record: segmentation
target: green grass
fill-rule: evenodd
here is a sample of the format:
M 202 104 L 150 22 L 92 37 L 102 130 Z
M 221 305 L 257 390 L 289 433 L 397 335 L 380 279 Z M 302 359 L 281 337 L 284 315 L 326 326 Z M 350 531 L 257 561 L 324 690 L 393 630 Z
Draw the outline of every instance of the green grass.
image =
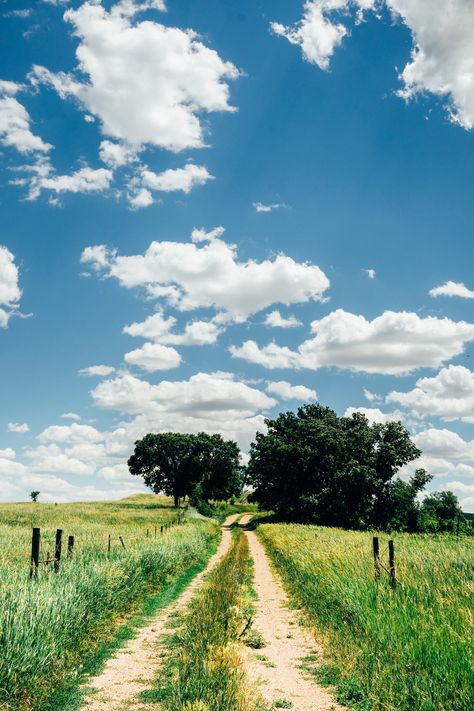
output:
M 177 516 L 166 499 L 145 495 L 114 503 L 50 505 L 32 504 L 1 505 L 0 548 L 2 555 L 0 567 L 0 710 L 61 709 L 62 697 L 69 692 L 72 698 L 73 679 L 82 675 L 84 662 L 97 665 L 107 652 L 107 645 L 114 643 L 114 634 L 118 624 L 133 613 L 138 614 L 140 604 L 150 595 L 158 606 L 160 595 L 192 569 L 203 564 L 218 534 L 217 525 L 208 521 L 195 521 L 172 527 L 160 536 L 159 527 Z M 41 526 L 44 544 L 41 558 L 53 547 L 55 528 L 61 526 L 66 534 L 73 533 L 77 541 L 72 559 L 65 559 L 57 576 L 42 566 L 37 580 L 29 581 L 29 549 L 32 525 Z M 129 634 L 137 620 L 121 630 L 116 640 L 117 645 Z M 114 543 L 110 557 L 106 553 L 109 532 Z M 117 536 L 123 535 L 127 548 L 123 551 Z M 57 700 L 55 707 L 49 701 L 54 690 Z M 141 613 L 146 614 L 146 604 Z
M 324 666 L 305 661 L 306 668 L 312 670 L 319 682 L 338 686 L 338 700 L 361 711 L 465 711 L 474 707 L 473 629 L 474 551 L 472 540 L 448 536 L 434 537 L 419 535 L 398 534 L 395 538 L 396 561 L 401 585 L 391 590 L 384 570 L 379 583 L 374 580 L 371 552 L 371 534 L 312 526 L 267 524 L 259 527 L 258 532 L 295 602 L 303 608 L 306 621 L 316 629 L 326 651 Z M 380 535 L 383 561 L 387 566 L 386 544 L 389 537 Z
M 210 574 L 204 586 L 191 603 L 189 611 L 185 616 L 181 626 L 170 640 L 170 651 L 163 672 L 158 679 L 154 689 L 141 695 L 145 702 L 159 703 L 161 711 L 252 711 L 255 707 L 247 692 L 243 668 L 238 649 L 238 643 L 251 613 L 249 586 L 250 580 L 250 564 L 247 540 L 240 530 L 235 530 L 232 547 L 223 560 Z

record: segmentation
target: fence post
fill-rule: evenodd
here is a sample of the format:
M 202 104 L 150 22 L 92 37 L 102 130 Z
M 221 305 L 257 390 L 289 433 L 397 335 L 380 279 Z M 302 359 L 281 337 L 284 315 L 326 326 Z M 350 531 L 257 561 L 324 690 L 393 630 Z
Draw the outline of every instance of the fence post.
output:
M 55 546 L 54 565 L 54 573 L 58 573 L 60 566 L 62 547 L 62 536 L 63 532 L 62 529 L 57 529 L 56 534 Z
M 389 559 L 390 579 L 390 583 L 391 587 L 396 587 L 396 569 L 395 564 L 394 543 L 391 539 L 388 544 L 389 550 Z
M 161 525 L 160 529 L 160 533 L 163 534 L 163 525 Z
M 38 573 L 39 560 L 40 546 L 40 528 L 33 528 L 32 537 L 31 557 L 30 578 L 36 578 Z
M 68 537 L 67 552 L 67 557 L 69 558 L 72 556 L 73 552 L 74 545 L 75 539 L 73 535 L 69 535 Z
M 154 526 L 154 536 L 156 539 L 157 535 L 157 526 Z
M 374 568 L 374 572 L 375 578 L 377 581 L 380 577 L 379 551 L 379 541 L 378 537 L 373 537 L 373 548 Z
M 122 536 L 119 536 L 119 539 L 124 550 L 125 549 L 126 551 L 126 547 L 123 539 Z
M 111 534 L 109 534 L 108 537 L 108 547 L 107 551 L 109 557 L 110 556 L 111 548 Z

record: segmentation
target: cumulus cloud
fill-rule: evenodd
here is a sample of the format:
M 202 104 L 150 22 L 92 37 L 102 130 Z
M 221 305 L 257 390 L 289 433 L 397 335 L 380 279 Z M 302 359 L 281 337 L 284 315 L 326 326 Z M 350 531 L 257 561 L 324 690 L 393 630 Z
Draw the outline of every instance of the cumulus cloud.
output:
M 474 440 L 465 440 L 457 433 L 451 430 L 444 428 L 430 428 L 415 435 L 412 439 L 415 443 L 427 456 L 449 460 L 459 460 L 474 461 Z
M 15 261 L 14 255 L 4 246 L 0 245 L 0 328 L 6 328 L 11 317 L 18 309 L 20 299 L 22 294 L 19 285 L 19 271 Z
M 144 344 L 141 348 L 131 351 L 125 354 L 125 360 L 128 364 L 137 366 L 149 372 L 155 372 L 161 370 L 166 370 L 175 368 L 179 366 L 181 362 L 181 356 L 174 348 L 150 342 Z
M 63 193 L 67 192 L 74 193 L 102 193 L 108 189 L 113 178 L 113 171 L 104 168 L 94 169 L 88 166 L 81 168 L 69 175 L 52 175 L 52 167 L 48 164 L 36 165 L 36 173 L 29 182 L 30 186 L 29 199 L 36 199 L 40 194 L 42 190 L 48 190 L 57 193 Z
M 94 365 L 81 369 L 79 372 L 80 375 L 91 376 L 105 377 L 114 373 L 115 372 L 115 368 L 111 366 L 103 365 Z
M 302 385 L 297 385 L 295 386 L 286 381 L 268 381 L 266 388 L 267 392 L 271 394 L 287 400 L 303 400 L 301 401 L 317 400 L 317 394 L 315 390 Z
M 68 412 L 61 414 L 61 418 L 65 419 L 69 419 L 77 421 L 81 420 L 81 417 L 77 414 L 73 412 Z
M 474 422 L 474 372 L 463 366 L 449 365 L 438 372 L 437 376 L 420 378 L 413 389 L 406 392 L 394 391 L 390 392 L 386 399 L 388 403 L 397 403 L 407 408 L 413 413 L 420 417 L 437 416 L 446 421 L 459 420 L 470 423 Z
M 25 433 L 29 431 L 30 429 L 29 425 L 27 423 L 23 423 L 9 422 L 7 425 L 7 429 L 9 432 L 18 433 Z
M 194 187 L 202 185 L 214 178 L 204 166 L 198 166 L 192 163 L 188 163 L 184 168 L 170 169 L 158 174 L 148 169 L 144 169 L 141 174 L 142 184 L 147 188 L 157 191 L 167 192 L 180 191 L 188 194 Z
M 366 320 L 364 316 L 350 313 L 338 309 L 322 319 L 312 322 L 311 327 L 315 336 L 303 342 L 296 351 L 273 343 L 260 348 L 255 341 L 247 341 L 240 347 L 231 347 L 230 351 L 233 356 L 271 368 L 305 368 L 315 370 L 324 366 L 330 366 L 364 372 L 397 375 L 407 374 L 421 367 L 438 367 L 445 361 L 461 353 L 466 343 L 474 340 L 474 324 L 430 317 L 420 318 L 416 313 L 387 311 L 372 321 Z
M 150 191 L 145 188 L 140 188 L 128 194 L 128 201 L 131 209 L 136 210 L 147 207 L 151 206 L 154 202 L 153 197 Z
M 240 74 L 234 65 L 221 59 L 217 52 L 205 46 L 194 31 L 168 27 L 153 20 L 135 21 L 137 10 L 149 7 L 161 8 L 162 3 L 141 3 L 123 2 L 115 4 L 109 12 L 102 4 L 91 0 L 65 13 L 64 19 L 70 23 L 79 42 L 76 53 L 78 65 L 74 73 L 54 73 L 41 66 L 34 67 L 31 77 L 34 82 L 49 84 L 64 98 L 69 96 L 75 98 L 88 114 L 98 117 L 104 135 L 139 149 L 144 145 L 158 146 L 175 152 L 205 146 L 201 117 L 203 113 L 234 111 L 229 102 L 229 81 L 237 78 Z
M 348 27 L 355 12 L 357 22 L 362 19 L 364 12 L 385 5 L 395 18 L 404 23 L 411 31 L 413 42 L 410 60 L 398 75 L 404 86 L 397 94 L 407 100 L 419 95 L 430 93 L 446 100 L 450 119 L 466 129 L 474 127 L 474 62 L 472 56 L 472 47 L 474 43 L 474 6 L 471 0 L 450 0 L 448 12 L 445 0 L 433 0 L 428 3 L 424 0 L 368 0 L 307 0 L 304 4 L 303 18 L 293 26 L 285 26 L 276 22 L 271 25 L 273 32 L 301 48 L 304 58 L 323 69 L 328 69 L 331 56 L 349 32 Z
M 52 146 L 33 133 L 31 129 L 31 119 L 27 110 L 14 96 L 22 89 L 21 85 L 7 81 L 0 81 L 0 141 L 2 145 L 14 148 L 23 154 L 46 153 L 51 150 Z
M 447 281 L 447 282 L 434 288 L 429 291 L 429 295 L 433 297 L 442 296 L 457 297 L 469 299 L 474 298 L 474 292 L 466 287 L 464 283 L 460 282 Z
M 275 310 L 266 315 L 264 323 L 266 326 L 278 328 L 291 328 L 301 326 L 302 322 L 292 315 L 286 318 L 282 316 L 279 310 Z
M 118 168 L 133 162 L 138 159 L 135 150 L 122 143 L 118 143 L 107 140 L 103 140 L 100 144 L 99 151 L 99 155 L 101 160 L 112 169 Z
M 231 319 L 241 321 L 275 303 L 292 304 L 322 299 L 329 286 L 329 280 L 319 267 L 309 263 L 299 263 L 284 254 L 259 262 L 251 260 L 244 262 L 238 261 L 237 248 L 216 237 L 204 245 L 163 241 L 151 243 L 146 253 L 127 257 L 121 256 L 101 245 L 84 249 L 81 259 L 82 263 L 90 264 L 94 269 L 116 279 L 127 288 L 144 286 L 151 297 L 163 298 L 171 305 L 182 312 L 202 308 L 214 308 Z
M 88 425 L 78 424 L 74 422 L 70 425 L 52 425 L 43 430 L 37 437 L 38 441 L 42 443 L 56 442 L 66 442 L 72 444 L 95 443 L 103 440 L 103 434 L 94 428 Z
M 221 238 L 225 231 L 225 229 L 223 226 L 219 226 L 209 231 L 203 228 L 193 228 L 191 235 L 191 241 L 195 243 L 204 242 L 209 242 L 215 239 Z
M 156 343 L 171 345 L 209 345 L 215 343 L 221 331 L 221 327 L 212 321 L 208 321 L 198 320 L 187 323 L 182 333 L 178 333 L 172 332 L 176 324 L 176 320 L 173 316 L 165 317 L 161 310 L 146 319 L 142 322 L 136 322 L 124 327 L 123 332 L 129 335 L 141 337 L 152 340 Z
M 16 451 L 11 448 L 6 448 L 4 449 L 0 449 L 0 459 L 15 459 L 16 457 Z

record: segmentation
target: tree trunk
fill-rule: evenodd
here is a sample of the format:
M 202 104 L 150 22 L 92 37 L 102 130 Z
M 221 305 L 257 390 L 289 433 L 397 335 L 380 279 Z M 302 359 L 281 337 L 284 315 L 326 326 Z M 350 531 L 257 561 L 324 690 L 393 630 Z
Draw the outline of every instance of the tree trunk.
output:
M 176 494 L 174 494 L 174 507 L 177 508 L 179 507 L 179 496 Z

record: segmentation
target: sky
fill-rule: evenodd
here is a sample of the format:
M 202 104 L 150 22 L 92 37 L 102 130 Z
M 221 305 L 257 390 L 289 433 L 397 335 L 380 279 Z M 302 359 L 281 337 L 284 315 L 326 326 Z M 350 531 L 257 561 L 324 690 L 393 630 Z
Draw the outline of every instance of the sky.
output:
M 218 432 L 239 442 L 244 461 L 256 431 L 265 431 L 265 418 L 316 400 L 344 415 L 359 410 L 375 423 L 401 419 L 424 455 L 401 473 L 406 478 L 420 465 L 434 475 L 429 490 L 454 490 L 465 511 L 474 511 L 474 323 L 473 312 L 474 6 L 470 0 L 122 0 L 3 0 L 0 4 L 0 210 L 0 501 L 26 500 L 33 489 L 47 502 L 119 498 L 145 488 L 126 468 L 135 441 L 150 431 Z

